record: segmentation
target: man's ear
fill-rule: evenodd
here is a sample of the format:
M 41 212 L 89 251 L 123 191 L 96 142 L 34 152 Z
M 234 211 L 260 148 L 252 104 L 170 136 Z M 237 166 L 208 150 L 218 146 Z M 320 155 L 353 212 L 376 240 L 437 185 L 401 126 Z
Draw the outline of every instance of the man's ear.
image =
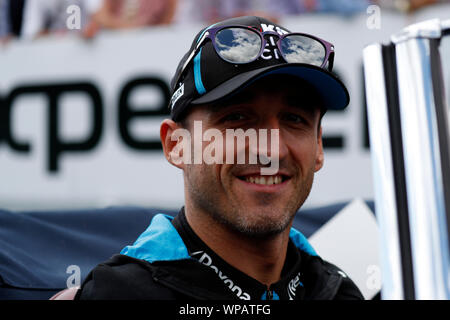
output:
M 315 165 L 315 172 L 319 171 L 323 166 L 324 162 L 324 156 L 322 138 L 322 128 L 321 126 L 318 132 L 317 143 L 318 144 L 317 147 Z
M 173 165 L 181 169 L 184 169 L 184 163 L 183 152 L 185 152 L 184 147 L 188 143 L 190 148 L 190 141 L 186 141 L 186 138 L 191 138 L 188 130 L 183 128 L 177 123 L 170 119 L 166 119 L 161 123 L 160 130 L 160 137 L 163 149 L 164 154 L 167 160 Z M 185 136 L 189 134 L 189 137 Z

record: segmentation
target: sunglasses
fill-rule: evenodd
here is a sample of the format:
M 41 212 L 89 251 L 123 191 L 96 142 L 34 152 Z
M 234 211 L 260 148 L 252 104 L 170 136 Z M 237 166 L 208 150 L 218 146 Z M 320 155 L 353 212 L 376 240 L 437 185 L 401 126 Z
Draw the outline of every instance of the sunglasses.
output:
M 207 39 L 210 39 L 217 54 L 222 59 L 233 64 L 245 64 L 250 63 L 262 56 L 267 45 L 266 35 L 270 35 L 269 40 L 278 50 L 273 52 L 278 59 L 278 52 L 287 63 L 302 63 L 317 66 L 326 69 L 331 72 L 334 60 L 334 47 L 331 43 L 311 35 L 302 33 L 288 33 L 282 34 L 272 31 L 266 31 L 262 32 L 252 27 L 237 25 L 230 26 L 212 27 L 203 32 L 195 48 L 186 60 L 180 72 L 180 77 L 199 50 L 205 43 Z M 276 37 L 279 39 L 275 42 L 272 36 Z

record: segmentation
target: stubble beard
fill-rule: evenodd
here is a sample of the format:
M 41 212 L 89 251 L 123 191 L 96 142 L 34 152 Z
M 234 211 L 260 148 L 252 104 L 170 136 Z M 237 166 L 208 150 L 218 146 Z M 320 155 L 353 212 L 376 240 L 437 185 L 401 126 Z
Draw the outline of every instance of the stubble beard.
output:
M 187 184 L 188 195 L 195 208 L 198 208 L 210 216 L 216 222 L 225 227 L 230 231 L 239 235 L 251 238 L 268 238 L 276 236 L 286 230 L 291 224 L 297 211 L 301 207 L 311 191 L 314 176 L 313 172 L 308 173 L 307 177 L 296 186 L 294 194 L 298 196 L 289 197 L 288 200 L 282 208 L 275 208 L 271 206 L 273 199 L 273 195 L 263 195 L 258 199 L 261 204 L 265 204 L 263 213 L 255 217 L 251 213 L 249 217 L 248 211 L 243 203 L 239 203 L 235 201 L 227 201 L 224 203 L 223 197 L 217 189 L 217 182 L 210 179 L 208 173 L 201 170 L 197 172 L 188 169 L 185 173 L 185 181 Z M 232 192 L 228 194 L 232 200 L 238 198 Z M 273 217 L 269 220 L 267 217 Z

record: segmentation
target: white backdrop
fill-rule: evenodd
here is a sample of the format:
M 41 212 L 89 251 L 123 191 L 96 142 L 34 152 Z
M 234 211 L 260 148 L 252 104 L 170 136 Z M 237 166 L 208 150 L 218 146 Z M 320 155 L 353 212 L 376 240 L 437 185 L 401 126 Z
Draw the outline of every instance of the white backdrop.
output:
M 187 51 L 194 36 L 203 25 L 174 25 L 136 31 L 104 32 L 90 42 L 74 37 L 53 37 L 40 39 L 33 42 L 14 42 L 0 50 L 0 96 L 4 99 L 15 89 L 22 86 L 84 82 L 93 83 L 102 97 L 104 118 L 100 139 L 90 150 L 78 153 L 70 152 L 62 153 L 58 158 L 58 169 L 52 172 L 48 171 L 49 153 L 48 118 L 49 102 L 45 95 L 38 93 L 22 95 L 13 100 L 10 127 L 10 132 L 16 141 L 27 142 L 30 146 L 29 152 L 18 152 L 5 142 L 0 144 L 0 208 L 17 209 L 94 207 L 123 204 L 176 208 L 183 204 L 183 183 L 181 171 L 167 163 L 160 152 L 135 150 L 124 144 L 119 132 L 119 97 L 123 86 L 132 80 L 143 77 L 157 77 L 168 83 L 181 56 Z M 411 23 L 434 17 L 450 18 L 450 5 L 443 5 L 425 10 L 414 16 L 406 16 L 391 12 L 381 12 L 380 29 L 369 29 L 367 25 L 368 13 L 350 17 L 319 15 L 285 17 L 281 24 L 292 30 L 314 34 L 335 44 L 336 51 L 335 68 L 349 88 L 352 102 L 345 113 L 327 113 L 323 123 L 325 136 L 340 135 L 344 142 L 343 148 L 326 150 L 324 167 L 317 175 L 307 206 L 315 206 L 358 198 L 373 199 L 370 156 L 368 149 L 364 147 L 364 136 L 362 96 L 361 51 L 367 44 L 380 41 L 386 42 L 391 34 Z M 85 140 L 90 135 L 92 115 L 88 95 L 77 93 L 64 93 L 59 100 L 58 128 L 60 141 Z M 139 87 L 128 98 L 134 110 L 143 110 L 161 103 L 164 98 L 156 87 Z M 129 130 L 134 137 L 143 139 L 158 138 L 161 116 L 150 119 L 137 118 L 130 121 Z

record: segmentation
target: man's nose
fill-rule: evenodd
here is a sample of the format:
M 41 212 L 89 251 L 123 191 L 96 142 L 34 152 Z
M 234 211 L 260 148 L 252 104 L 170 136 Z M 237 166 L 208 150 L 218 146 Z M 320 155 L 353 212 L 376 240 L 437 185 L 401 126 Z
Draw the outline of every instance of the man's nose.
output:
M 288 149 L 285 141 L 283 136 L 279 120 L 277 117 L 270 117 L 261 122 L 257 129 L 259 138 L 257 146 L 250 146 L 261 157 L 267 156 L 269 158 L 274 157 L 278 157 L 278 159 L 283 159 L 288 153 Z

